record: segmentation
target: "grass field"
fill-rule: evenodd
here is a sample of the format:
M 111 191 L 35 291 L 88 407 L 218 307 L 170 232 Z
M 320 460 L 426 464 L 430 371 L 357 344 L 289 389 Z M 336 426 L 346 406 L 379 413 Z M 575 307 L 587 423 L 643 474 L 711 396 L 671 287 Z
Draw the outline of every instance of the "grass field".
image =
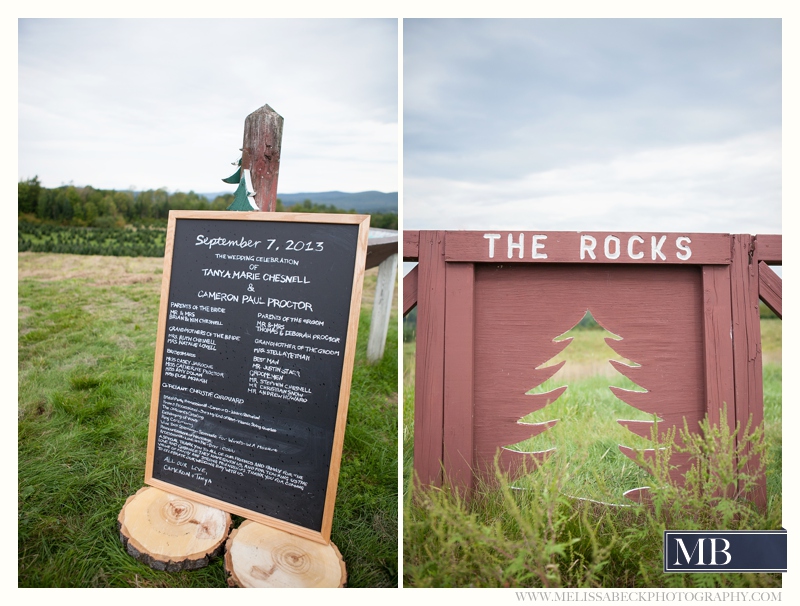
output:
M 221 558 L 200 570 L 175 573 L 157 572 L 124 553 L 117 530 L 117 517 L 126 499 L 143 486 L 157 318 L 163 259 L 22 253 L 18 254 L 18 585 L 22 587 L 225 587 L 226 579 Z M 331 538 L 346 561 L 349 587 L 396 587 L 398 583 L 397 432 L 397 322 L 391 323 L 383 361 L 374 365 L 366 364 L 365 353 L 377 269 L 367 271 L 344 449 Z
M 422 491 L 412 489 L 415 343 L 404 343 L 403 432 L 404 466 L 404 587 L 780 587 L 781 575 L 729 574 L 664 575 L 661 548 L 663 530 L 670 528 L 781 529 L 781 405 L 782 357 L 781 320 L 761 319 L 765 410 L 764 441 L 768 496 L 767 514 L 755 511 L 746 501 L 715 498 L 711 481 L 697 481 L 684 488 L 666 486 L 654 494 L 658 511 L 635 506 L 621 495 L 626 490 L 644 485 L 657 486 L 658 481 L 618 451 L 617 445 L 648 446 L 647 442 L 622 428 L 615 419 L 648 418 L 615 398 L 607 386 L 636 388 L 606 362 L 613 354 L 603 340 L 607 334 L 601 329 L 574 329 L 582 332 L 555 362 L 565 357 L 569 361 L 557 376 L 559 385 L 570 385 L 563 397 L 524 419 L 528 421 L 563 420 L 554 428 L 519 446 L 523 450 L 557 449 L 542 469 L 512 484 L 500 477 L 499 487 L 479 486 L 469 503 L 447 489 Z M 733 444 L 729 435 L 709 433 L 708 441 L 694 445 L 693 453 L 723 452 Z M 715 457 L 710 475 L 735 475 L 728 456 Z

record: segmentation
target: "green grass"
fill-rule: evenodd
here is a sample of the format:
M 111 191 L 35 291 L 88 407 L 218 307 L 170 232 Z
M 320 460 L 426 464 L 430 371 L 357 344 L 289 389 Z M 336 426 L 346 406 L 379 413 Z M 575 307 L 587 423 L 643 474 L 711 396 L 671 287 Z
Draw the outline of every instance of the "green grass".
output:
M 733 440 L 728 433 L 708 429 L 707 441 L 687 445 L 711 473 L 698 479 L 690 476 L 685 487 L 670 485 L 661 467 L 652 468 L 656 479 L 619 452 L 617 445 L 653 446 L 615 423 L 617 418 L 648 418 L 612 396 L 608 385 L 636 388 L 605 363 L 610 355 L 601 329 L 585 329 L 553 364 L 564 358 L 573 369 L 565 395 L 524 420 L 529 421 L 562 420 L 556 427 L 517 447 L 526 450 L 558 449 L 538 470 L 512 484 L 499 473 L 494 486 L 479 484 L 469 502 L 447 488 L 421 490 L 412 488 L 413 436 L 414 342 L 404 344 L 404 585 L 408 587 L 781 587 L 780 574 L 664 574 L 661 549 L 664 529 L 742 528 L 781 529 L 781 321 L 762 318 L 762 338 L 765 416 L 762 441 L 755 436 L 752 443 L 765 451 L 762 460 L 767 472 L 768 512 L 757 512 L 746 499 L 718 497 L 738 473 L 731 467 Z M 644 485 L 660 487 L 653 490 L 654 508 L 641 507 L 620 497 L 623 490 Z M 753 477 L 739 472 L 739 479 L 750 482 Z M 708 461 L 703 452 L 721 453 Z
M 170 573 L 152 570 L 126 554 L 118 537 L 117 517 L 126 499 L 143 486 L 162 260 L 24 253 L 19 255 L 18 311 L 18 583 L 20 587 L 225 587 L 226 578 L 221 557 L 201 570 Z M 397 587 L 397 322 L 391 323 L 383 361 L 374 365 L 366 364 L 365 351 L 370 319 L 369 302 L 376 278 L 373 271 L 367 273 L 341 470 L 331 538 L 344 556 L 350 587 Z
M 621 418 L 635 420 L 652 420 L 652 417 L 627 405 L 613 395 L 608 388 L 610 380 L 602 375 L 573 382 L 563 396 L 543 409 L 525 417 L 523 422 L 539 422 L 558 419 L 558 423 L 547 431 L 512 448 L 524 451 L 540 451 L 555 449 L 549 463 L 553 465 L 564 464 L 568 469 L 561 488 L 568 495 L 611 503 L 626 503 L 623 492 L 648 484 L 648 474 L 619 450 L 619 444 L 634 448 L 651 448 L 653 443 L 623 428 L 616 420 Z
M 614 359 L 629 364 L 633 363 L 617 354 L 605 339 L 614 336 L 594 324 L 594 329 L 574 328 L 557 339 L 573 338 L 568 347 L 545 364 L 550 367 L 564 360 L 565 365 L 550 379 L 528 391 L 532 394 L 545 393 L 564 385 L 570 387 L 557 399 L 538 411 L 521 418 L 522 422 L 535 423 L 559 420 L 549 431 L 510 447 L 524 452 L 553 450 L 549 464 L 563 466 L 561 490 L 568 495 L 610 503 L 627 503 L 623 493 L 627 490 L 647 485 L 649 475 L 619 450 L 619 444 L 634 448 L 649 448 L 653 445 L 647 440 L 627 430 L 618 423 L 616 419 L 639 420 L 653 420 L 653 417 L 621 401 L 609 389 L 610 385 L 628 390 L 643 391 L 640 387 L 613 369 L 607 360 Z

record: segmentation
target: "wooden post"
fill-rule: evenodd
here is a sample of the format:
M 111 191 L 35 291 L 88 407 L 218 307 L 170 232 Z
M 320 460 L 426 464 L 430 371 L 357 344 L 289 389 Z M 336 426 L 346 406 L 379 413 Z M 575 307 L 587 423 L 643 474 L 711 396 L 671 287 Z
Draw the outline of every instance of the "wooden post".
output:
M 445 265 L 445 306 L 444 363 L 443 442 L 443 462 L 446 481 L 462 492 L 463 496 L 469 497 L 473 487 L 474 447 L 473 433 L 474 419 L 473 409 L 474 319 L 474 263 L 453 263 Z
M 414 445 L 414 468 L 421 485 L 442 486 L 444 390 L 445 300 L 445 233 L 441 231 L 420 231 L 419 236 L 419 267 L 416 365 Z
M 751 422 L 751 431 L 763 423 L 763 389 L 758 285 L 758 256 L 755 249 L 755 239 L 748 234 L 733 235 L 731 274 L 732 329 L 736 421 L 740 427 L 740 436 L 743 436 L 744 430 Z M 765 475 L 761 472 L 757 487 L 744 496 L 755 503 L 762 511 L 767 508 Z M 761 462 L 757 460 L 752 460 L 746 468 L 756 472 Z M 752 456 L 752 448 L 748 447 L 742 455 Z
M 282 138 L 283 118 L 266 104 L 249 115 L 245 120 L 242 154 L 242 168 L 250 171 L 252 183 L 255 190 L 255 200 L 257 205 L 262 212 L 275 212 L 277 200 L 277 188 Z
M 397 273 L 398 241 L 397 231 L 378 228 L 370 228 L 370 232 L 365 269 L 379 268 L 367 349 L 367 358 L 369 363 L 375 363 L 382 359 L 385 348 L 385 343 L 389 325 L 394 292 L 394 285 Z
M 703 315 L 706 398 L 706 404 L 709 420 L 712 425 L 722 426 L 724 424 L 731 428 L 735 427 L 735 392 L 734 388 L 732 330 L 731 303 L 731 278 L 729 266 L 719 265 L 702 266 L 703 293 L 704 301 Z M 722 413 L 724 409 L 727 416 L 723 420 Z
M 736 399 L 735 413 L 740 432 L 739 436 L 743 437 L 748 422 L 752 423 L 751 430 L 764 422 L 764 388 L 761 367 L 761 332 L 758 308 L 758 257 L 755 253 L 755 239 L 748 234 L 738 234 L 733 236 L 733 260 L 731 264 L 731 306 L 733 325 L 732 335 L 733 348 L 734 391 Z M 761 510 L 765 510 L 767 505 L 767 495 L 766 478 L 762 475 L 758 486 L 746 497 L 754 501 Z M 751 456 L 751 447 L 745 449 L 744 456 Z M 758 462 L 754 461 L 747 468 L 758 467 Z
M 376 362 L 383 357 L 394 293 L 394 285 L 396 277 L 398 255 L 395 253 L 380 263 L 379 267 L 372 314 L 369 337 L 367 345 L 367 358 L 370 363 Z

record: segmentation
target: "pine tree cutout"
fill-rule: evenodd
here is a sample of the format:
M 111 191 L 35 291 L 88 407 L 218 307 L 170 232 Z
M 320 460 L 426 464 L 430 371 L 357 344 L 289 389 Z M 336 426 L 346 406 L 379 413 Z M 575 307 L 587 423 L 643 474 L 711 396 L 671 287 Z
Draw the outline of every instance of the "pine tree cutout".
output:
M 226 183 L 239 183 L 235 192 L 232 204 L 227 207 L 227 210 L 238 211 L 246 211 L 259 210 L 254 199 L 255 192 L 251 182 L 249 170 L 241 168 L 241 157 L 237 162 L 233 162 L 234 165 L 238 165 L 237 171 L 229 177 L 221 180 Z
M 561 455 L 563 464 L 570 463 L 573 471 L 581 465 L 582 457 L 592 461 L 601 469 L 601 475 L 615 475 L 613 469 L 615 465 L 622 470 L 622 474 L 633 481 L 641 481 L 645 475 L 636 465 L 621 457 L 620 451 L 635 462 L 638 451 L 645 447 L 644 437 L 649 443 L 654 417 L 643 412 L 640 406 L 648 396 L 647 391 L 637 384 L 635 378 L 638 365 L 628 360 L 600 359 L 595 355 L 589 357 L 580 341 L 590 338 L 588 331 L 577 329 L 580 324 L 595 323 L 588 310 L 582 320 L 571 329 L 552 340 L 558 347 L 558 353 L 536 368 L 538 383 L 525 394 L 530 399 L 532 412 L 517 423 L 522 427 L 536 430 L 531 438 L 514 446 L 544 459 Z M 618 423 L 641 438 L 633 436 L 625 442 L 636 444 L 635 448 L 619 446 L 617 442 L 623 435 L 611 421 L 621 416 L 626 417 Z M 619 357 L 613 346 L 622 338 L 604 329 L 607 336 L 604 340 L 614 357 Z M 564 488 L 567 492 L 588 481 L 584 474 L 583 479 L 574 480 Z M 588 374 L 596 377 L 576 383 L 577 378 Z M 623 483 L 623 478 L 614 478 L 614 484 Z M 625 490 L 621 490 L 613 498 L 618 498 Z M 609 374 L 607 363 L 613 369 Z M 574 475 L 581 478 L 582 471 Z M 597 470 L 585 470 L 591 474 Z M 574 494 L 583 497 L 589 494 Z

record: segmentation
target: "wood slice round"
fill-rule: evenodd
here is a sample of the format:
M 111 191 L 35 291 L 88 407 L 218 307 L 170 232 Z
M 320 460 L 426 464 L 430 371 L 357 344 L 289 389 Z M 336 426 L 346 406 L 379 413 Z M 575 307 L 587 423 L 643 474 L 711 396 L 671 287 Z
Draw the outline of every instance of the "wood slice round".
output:
M 246 519 L 239 527 L 231 532 L 226 545 L 225 564 L 229 585 L 233 587 L 280 588 L 343 588 L 346 581 L 346 567 L 340 552 L 333 543 L 325 545 Z
M 221 555 L 232 524 L 231 516 L 227 512 L 174 495 L 153 487 L 144 487 L 134 495 L 128 498 L 118 517 L 118 524 L 121 540 L 126 550 L 130 555 L 154 569 L 173 572 L 196 569 L 206 566 L 211 558 Z

